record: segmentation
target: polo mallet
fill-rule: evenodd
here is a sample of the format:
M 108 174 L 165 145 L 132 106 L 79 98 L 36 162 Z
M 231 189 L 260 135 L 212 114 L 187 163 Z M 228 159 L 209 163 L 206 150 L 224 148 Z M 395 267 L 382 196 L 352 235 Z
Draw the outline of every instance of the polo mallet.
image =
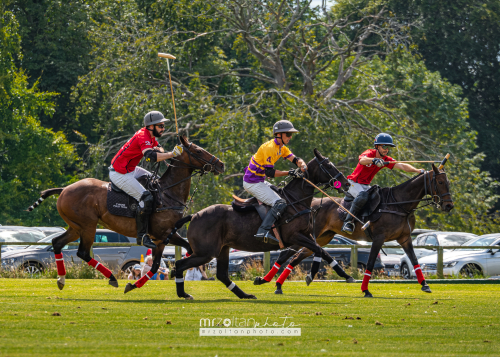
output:
M 171 93 L 173 106 L 174 114 L 176 129 L 177 136 L 179 136 L 178 129 L 177 119 L 176 116 L 176 110 L 174 96 L 171 78 L 169 62 L 169 59 L 176 59 L 176 57 L 170 54 L 164 53 L 158 53 L 158 56 L 167 59 L 167 63 L 169 79 L 171 89 Z
M 441 161 L 437 161 L 433 160 L 434 161 L 384 161 L 384 165 L 390 164 L 405 163 L 437 163 Z
M 347 209 L 342 205 L 336 201 L 334 199 L 321 189 L 315 185 L 310 181 L 307 179 L 303 177 L 302 177 L 304 180 L 317 189 L 329 198 L 336 204 L 339 206 L 348 213 L 355 219 L 363 225 L 361 228 L 363 232 L 365 230 L 370 226 L 371 222 L 369 221 L 368 221 L 365 223 L 355 216 Z
M 447 153 L 445 157 L 441 163 L 440 164 L 438 168 L 439 170 L 443 169 L 444 166 L 451 155 L 449 154 L 451 153 Z

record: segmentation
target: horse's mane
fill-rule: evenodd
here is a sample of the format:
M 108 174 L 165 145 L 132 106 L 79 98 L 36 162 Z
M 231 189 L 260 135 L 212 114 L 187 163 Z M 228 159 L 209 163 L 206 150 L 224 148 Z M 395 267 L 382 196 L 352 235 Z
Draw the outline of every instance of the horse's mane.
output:
M 408 185 L 412 182 L 418 178 L 423 175 L 423 173 L 419 173 L 418 175 L 411 178 L 396 186 L 393 186 L 390 188 L 397 189 L 403 188 Z

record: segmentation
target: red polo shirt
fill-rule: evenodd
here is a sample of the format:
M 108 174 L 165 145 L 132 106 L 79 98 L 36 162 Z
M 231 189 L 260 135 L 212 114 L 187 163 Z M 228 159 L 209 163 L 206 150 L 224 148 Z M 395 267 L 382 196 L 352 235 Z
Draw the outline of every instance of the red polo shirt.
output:
M 387 167 L 392 170 L 395 164 L 388 164 L 380 168 L 372 163 L 373 164 L 367 165 L 362 165 L 358 162 L 357 166 L 353 173 L 347 177 L 349 179 L 357 183 L 362 184 L 369 185 L 376 174 L 384 167 Z M 376 149 L 368 149 L 359 156 L 360 161 L 362 157 L 375 158 L 376 156 Z M 391 157 L 385 155 L 382 159 L 385 161 L 396 161 Z
M 117 153 L 112 160 L 111 163 L 116 172 L 123 174 L 133 172 L 143 157 L 142 151 L 149 148 L 151 149 L 157 146 L 158 143 L 154 137 L 152 139 L 149 132 L 146 128 L 142 128 L 126 143 L 122 147 Z

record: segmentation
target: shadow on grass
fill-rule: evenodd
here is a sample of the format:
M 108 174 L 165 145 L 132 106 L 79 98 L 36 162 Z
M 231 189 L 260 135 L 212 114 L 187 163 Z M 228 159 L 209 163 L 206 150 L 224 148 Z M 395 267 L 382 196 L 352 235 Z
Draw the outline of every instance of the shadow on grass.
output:
M 314 300 L 302 300 L 298 301 L 282 300 L 278 301 L 274 300 L 260 299 L 255 300 L 253 299 L 240 299 L 234 298 L 207 300 L 187 300 L 183 299 L 169 300 L 154 300 L 150 299 L 140 300 L 126 300 L 108 299 L 110 300 L 102 299 L 70 299 L 61 298 L 59 299 L 64 301 L 97 302 L 105 302 L 128 303 L 139 303 L 156 304 L 168 302 L 172 303 L 193 304 L 200 304 L 226 302 L 224 303 L 233 302 L 246 302 L 256 304 L 292 305 L 293 304 L 297 305 L 302 304 L 315 304 L 320 303 L 324 304 L 325 302 Z M 345 304 L 345 302 L 340 302 L 338 303 L 329 303 L 336 305 Z

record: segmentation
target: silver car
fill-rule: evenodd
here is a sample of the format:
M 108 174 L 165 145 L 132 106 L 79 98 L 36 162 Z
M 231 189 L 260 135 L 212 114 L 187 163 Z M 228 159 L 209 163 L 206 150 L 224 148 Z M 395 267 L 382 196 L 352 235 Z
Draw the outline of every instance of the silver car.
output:
M 15 269 L 24 268 L 28 273 L 33 274 L 45 269 L 49 264 L 54 264 L 55 260 L 51 240 L 61 234 L 56 233 L 38 241 L 49 243 L 45 245 L 30 246 L 25 249 L 12 251 L 2 254 L 1 264 L 3 268 L 13 268 Z M 142 246 L 138 246 L 134 244 L 130 247 L 121 246 L 117 247 L 94 247 L 93 250 L 95 258 L 112 269 L 118 268 L 124 271 L 126 271 L 134 265 L 140 263 L 141 255 L 146 256 L 148 249 Z M 106 229 L 97 229 L 95 237 L 95 242 L 123 243 L 135 243 L 135 238 L 130 238 Z M 79 264 L 84 262 L 76 254 L 78 246 L 65 246 L 63 249 L 63 255 L 65 263 L 74 262 Z M 76 243 L 80 242 L 77 239 Z
M 37 242 L 46 236 L 42 232 L 37 230 L 4 228 L 5 229 L 0 229 L 0 242 L 3 243 L 26 243 L 26 246 L 10 245 L 4 245 L 2 244 L 1 249 L 2 255 L 9 251 L 22 249 L 27 247 L 31 243 Z
M 457 232 L 431 232 L 422 234 L 416 237 L 412 244 L 415 246 L 440 246 L 444 247 L 449 246 L 460 246 L 466 242 L 478 237 L 477 235 L 471 233 Z M 401 276 L 406 279 L 415 278 L 416 276 L 412 265 L 408 257 L 405 253 L 401 258 L 400 264 Z M 437 251 L 435 248 L 431 249 L 420 248 L 418 249 L 414 249 L 417 259 L 420 259 L 430 255 L 437 255 Z

